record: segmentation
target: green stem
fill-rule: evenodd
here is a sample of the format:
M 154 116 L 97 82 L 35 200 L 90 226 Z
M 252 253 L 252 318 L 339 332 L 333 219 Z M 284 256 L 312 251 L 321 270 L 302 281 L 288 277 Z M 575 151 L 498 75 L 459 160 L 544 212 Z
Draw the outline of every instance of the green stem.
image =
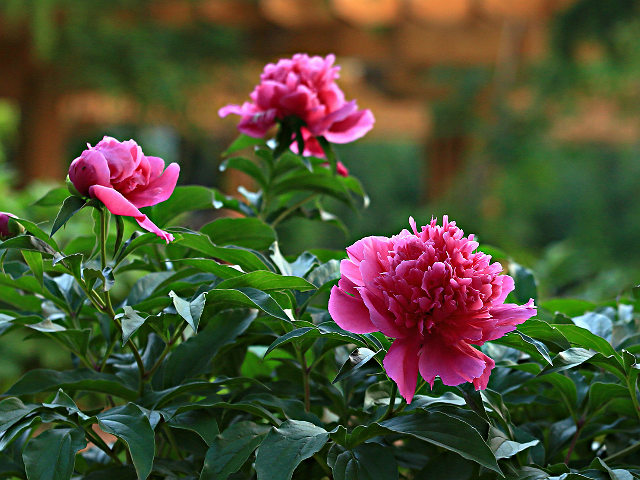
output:
M 181 336 L 185 329 L 187 325 L 186 321 L 177 329 L 173 336 L 166 345 L 163 351 L 158 359 L 151 369 L 147 371 L 144 375 L 143 380 L 145 382 L 150 380 L 155 372 L 161 365 L 164 359 L 167 355 L 173 346 Z
M 107 350 L 99 367 L 99 371 L 101 372 L 103 371 L 112 352 L 117 342 L 117 337 L 114 336 L 114 337 L 109 346 Z
M 319 453 L 317 453 L 312 456 L 316 460 L 327 476 L 329 479 L 333 478 L 333 473 L 331 469 L 326 462 Z
M 302 352 L 297 344 L 294 344 L 299 360 L 301 367 L 303 379 L 304 403 L 305 411 L 310 412 L 310 389 L 309 378 L 310 370 L 307 364 L 306 358 L 304 353 Z
M 271 223 L 271 227 L 274 228 L 281 222 L 290 214 L 297 209 L 318 195 L 316 192 L 307 196 L 299 201 L 295 203 L 284 211 Z
M 640 440 L 632 445 L 626 448 L 606 457 L 607 464 L 609 464 L 622 458 L 634 452 L 640 448 Z
M 572 453 L 574 449 L 579 437 L 582 430 L 586 423 L 584 417 L 579 419 L 576 425 L 577 427 L 576 431 L 574 435 L 571 443 L 564 460 L 565 465 L 568 465 Z
M 85 433 L 88 438 L 95 446 L 99 448 L 103 451 L 118 464 L 122 465 L 123 463 L 105 442 L 90 428 L 89 429 L 85 429 Z
M 381 422 L 388 419 L 392 417 L 394 413 L 396 395 L 397 393 L 397 384 L 392 380 L 392 388 L 389 399 L 389 404 L 387 409 L 383 415 L 377 422 Z
M 640 406 L 638 402 L 638 398 L 636 390 L 636 381 L 637 377 L 627 376 L 627 385 L 636 413 L 640 420 Z
M 165 434 L 171 446 L 176 452 L 176 453 L 180 459 L 180 460 L 184 460 L 184 458 L 178 447 L 178 445 L 172 432 L 169 426 L 165 423 L 163 423 L 162 427 Z

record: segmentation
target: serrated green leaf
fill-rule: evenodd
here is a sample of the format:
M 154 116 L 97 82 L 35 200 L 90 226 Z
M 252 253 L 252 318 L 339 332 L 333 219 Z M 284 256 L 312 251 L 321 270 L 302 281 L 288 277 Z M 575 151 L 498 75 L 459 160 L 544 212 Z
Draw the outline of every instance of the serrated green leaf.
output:
M 232 425 L 214 439 L 205 457 L 204 466 L 199 480 L 226 480 L 228 476 L 238 471 L 253 452 L 260 444 L 271 428 L 264 425 L 259 425 L 252 422 L 244 421 Z
M 155 454 L 155 443 L 154 432 L 150 425 L 149 420 L 138 406 L 132 403 L 112 408 L 97 415 L 98 424 L 102 430 L 115 436 L 124 441 L 127 445 L 133 461 L 139 480 L 145 480 L 150 474 Z
M 278 427 L 274 427 L 263 440 L 256 456 L 255 466 L 259 480 L 290 480 L 294 471 L 300 462 L 310 457 L 321 449 L 329 439 L 329 433 L 322 428 L 308 422 L 293 420 L 287 420 Z
M 32 439 L 27 443 L 23 453 L 25 467 L 29 480 L 70 480 L 74 470 L 76 453 L 87 446 L 83 429 L 79 427 L 74 429 L 67 428 L 46 430 L 36 437 Z

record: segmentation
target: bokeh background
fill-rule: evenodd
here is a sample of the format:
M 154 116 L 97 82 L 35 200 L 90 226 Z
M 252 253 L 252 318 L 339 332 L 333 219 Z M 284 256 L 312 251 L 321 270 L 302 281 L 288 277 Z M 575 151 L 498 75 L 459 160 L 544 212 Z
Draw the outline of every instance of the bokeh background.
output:
M 311 247 L 342 248 L 365 235 L 392 235 L 408 225 L 409 214 L 422 224 L 448 213 L 467 233 L 476 233 L 482 242 L 499 248 L 537 273 L 542 297 L 571 296 L 595 300 L 612 297 L 640 282 L 640 1 L 631 0 L 0 0 L 0 209 L 41 221 L 50 221 L 55 212 L 30 205 L 53 184 L 63 181 L 69 164 L 89 143 L 94 144 L 105 134 L 138 141 L 146 153 L 181 163 L 180 183 L 214 186 L 232 194 L 244 178 L 218 170 L 221 153 L 237 134 L 235 118 L 220 119 L 216 112 L 221 106 L 246 100 L 265 63 L 299 52 L 320 55 L 335 53 L 342 68 L 341 88 L 362 107 L 373 110 L 376 127 L 362 140 L 339 148 L 340 158 L 368 189 L 372 206 L 358 213 L 332 206 L 350 228 L 347 235 L 335 228 L 294 221 L 280 232 L 289 253 Z M 59 233 L 70 238 L 79 225 Z

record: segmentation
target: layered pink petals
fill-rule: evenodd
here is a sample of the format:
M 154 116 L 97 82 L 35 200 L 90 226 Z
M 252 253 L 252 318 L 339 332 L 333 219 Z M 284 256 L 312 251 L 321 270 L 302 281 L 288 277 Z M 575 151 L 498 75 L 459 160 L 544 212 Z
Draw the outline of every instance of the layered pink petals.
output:
M 384 361 L 385 370 L 398 385 L 402 396 L 410 403 L 415 391 L 418 371 L 431 386 L 438 375 L 446 386 L 472 381 L 476 389 L 485 389 L 495 362 L 471 345 L 478 345 L 499 338 L 537 313 L 532 299 L 526 305 L 502 304 L 514 285 L 512 278 L 501 274 L 502 268 L 498 263 L 490 263 L 491 257 L 481 252 L 474 253 L 478 245 L 471 236 L 467 237 L 445 215 L 442 228 L 433 220 L 418 233 L 414 220 L 410 219 L 413 234 L 406 230 L 391 238 L 367 237 L 347 248 L 348 258 L 341 262 L 341 281 L 332 290 L 329 302 L 329 312 L 340 327 L 358 333 L 367 333 L 375 330 L 395 339 Z
M 168 242 L 174 240 L 172 235 L 160 229 L 141 212 L 139 208 L 155 205 L 168 199 L 175 189 L 180 169 L 177 163 L 172 163 L 164 170 L 164 161 L 157 157 L 145 156 L 136 142 L 132 140 L 121 142 L 113 138 L 105 136 L 95 147 L 90 147 L 72 162 L 69 171 L 69 178 L 79 193 L 100 200 L 113 215 L 133 216 L 141 227 L 156 234 Z
M 241 132 L 254 137 L 263 137 L 276 123 L 289 117 L 297 117 L 305 123 L 302 131 L 305 142 L 305 155 L 324 156 L 323 150 L 314 137 L 325 136 L 329 142 L 340 143 L 348 143 L 364 136 L 373 126 L 375 120 L 370 110 L 359 110 L 355 101 L 346 102 L 344 95 L 335 82 L 339 75 L 339 67 L 333 66 L 335 58 L 332 54 L 324 58 L 317 56 L 310 57 L 306 54 L 296 54 L 290 59 L 282 59 L 275 64 L 266 65 L 260 79 L 260 83 L 250 95 L 252 101 L 239 105 L 229 105 L 219 109 L 219 115 L 224 117 L 230 114 L 236 114 L 242 117 L 238 127 Z

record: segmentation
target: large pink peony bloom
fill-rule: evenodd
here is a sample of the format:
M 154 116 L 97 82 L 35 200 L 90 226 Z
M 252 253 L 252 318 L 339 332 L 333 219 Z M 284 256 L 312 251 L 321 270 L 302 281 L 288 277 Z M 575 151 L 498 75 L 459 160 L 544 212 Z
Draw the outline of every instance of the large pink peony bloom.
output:
M 176 185 L 180 169 L 178 164 L 172 162 L 165 171 L 163 159 L 157 157 L 145 156 L 140 148 L 134 140 L 122 142 L 106 136 L 94 147 L 90 147 L 70 164 L 69 177 L 74 186 L 81 195 L 99 199 L 113 215 L 133 216 L 140 226 L 146 230 L 155 233 L 168 242 L 174 239 L 171 234 L 160 229 L 141 212 L 139 208 L 155 205 L 169 198 L 173 192 Z
M 250 95 L 252 102 L 246 102 L 242 105 L 229 105 L 219 109 L 219 115 L 224 117 L 230 114 L 236 114 L 242 117 L 238 127 L 241 132 L 256 138 L 263 137 L 278 121 L 293 116 L 303 120 L 305 125 L 302 129 L 306 155 L 324 156 L 323 150 L 315 137 L 323 136 L 331 143 L 348 143 L 364 136 L 373 127 L 374 119 L 370 110 L 359 110 L 354 100 L 347 102 L 343 93 L 335 82 L 339 75 L 339 67 L 334 67 L 335 55 L 329 55 L 325 58 L 317 56 L 310 57 L 306 54 L 296 54 L 290 59 L 280 59 L 277 64 L 267 64 L 261 76 L 261 81 Z
M 478 246 L 472 235 L 463 238 L 463 232 L 444 216 L 442 228 L 433 220 L 418 233 L 414 219 L 409 218 L 413 233 L 404 230 L 392 238 L 367 236 L 346 249 L 349 258 L 341 261 L 341 278 L 338 285 L 333 287 L 329 302 L 329 312 L 340 327 L 356 333 L 382 332 L 386 336 L 395 338 L 383 362 L 385 370 L 396 383 L 402 396 L 410 403 L 414 395 L 418 373 L 433 387 L 434 377 L 439 376 L 444 384 L 453 386 L 472 381 L 476 390 L 485 389 L 495 362 L 473 346 L 499 338 L 537 313 L 532 299 L 525 305 L 503 304 L 508 293 L 514 289 L 513 279 L 507 275 L 500 275 L 502 268 L 499 263 L 489 264 L 491 257 L 483 253 L 472 253 Z

